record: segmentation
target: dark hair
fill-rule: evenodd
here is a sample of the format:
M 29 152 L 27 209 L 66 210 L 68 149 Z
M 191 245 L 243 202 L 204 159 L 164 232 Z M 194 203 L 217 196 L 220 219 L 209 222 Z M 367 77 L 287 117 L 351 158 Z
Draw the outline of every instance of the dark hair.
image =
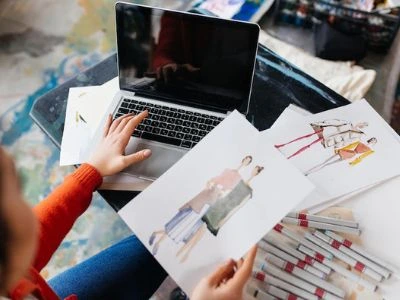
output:
M 2 151 L 0 147 L 0 292 L 4 290 L 6 282 L 7 267 L 8 259 L 8 250 L 9 232 L 5 218 L 3 212 L 3 203 L 4 199 L 3 190 L 4 184 L 3 180 L 2 163 L 1 161 Z

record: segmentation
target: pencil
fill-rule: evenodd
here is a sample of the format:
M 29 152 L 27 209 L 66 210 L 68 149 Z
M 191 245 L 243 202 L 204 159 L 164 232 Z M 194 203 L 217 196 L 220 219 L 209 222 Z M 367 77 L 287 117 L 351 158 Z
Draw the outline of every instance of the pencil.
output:
M 361 230 L 358 228 L 347 227 L 347 226 L 336 225 L 325 223 L 320 222 L 297 219 L 289 217 L 285 217 L 282 219 L 282 223 L 287 224 L 296 225 L 301 227 L 328 230 L 339 232 L 352 234 L 359 235 L 361 234 Z
M 395 268 L 390 265 L 386 262 L 377 257 L 376 256 L 369 253 L 364 249 L 358 245 L 353 243 L 353 242 L 338 235 L 333 232 L 329 231 L 325 231 L 325 234 L 330 237 L 339 242 L 344 246 L 350 249 L 372 261 L 386 269 L 391 273 L 395 273 Z
M 329 244 L 334 248 L 340 251 L 358 261 L 376 272 L 385 278 L 389 278 L 391 274 L 388 270 L 380 266 L 374 262 L 373 262 L 349 248 L 348 248 L 338 241 L 321 232 L 322 231 L 315 231 L 313 234 L 317 237 Z
M 272 254 L 276 255 L 278 257 L 295 265 L 299 268 L 308 272 L 322 279 L 325 279 L 327 275 L 323 272 L 306 263 L 305 261 L 299 260 L 299 259 L 288 254 L 274 246 L 265 242 L 265 241 L 261 240 L 258 244 L 258 245 L 260 249 Z
M 301 236 L 288 229 L 281 224 L 280 225 L 279 223 L 274 226 L 274 230 L 286 236 L 291 239 L 296 241 L 314 250 L 320 254 L 321 255 L 329 259 L 333 259 L 333 255 L 320 247 L 310 242 Z
M 313 257 L 320 261 L 320 262 L 325 264 L 333 270 L 343 276 L 356 283 L 361 285 L 367 289 L 374 292 L 377 290 L 377 285 L 374 284 L 365 279 L 350 271 L 344 267 L 328 259 L 324 258 L 321 259 L 314 250 L 310 249 L 303 245 L 299 245 L 298 250 L 303 253 Z
M 352 267 L 358 271 L 367 275 L 373 279 L 379 282 L 383 281 L 383 277 L 379 274 L 368 267 L 364 264 L 358 261 L 342 252 L 331 246 L 327 243 L 321 239 L 315 236 L 308 232 L 305 235 L 306 239 L 307 239 L 312 242 L 323 248 L 334 255 L 337 258 L 348 264 Z
M 257 271 L 253 271 L 253 278 L 254 278 L 260 281 L 264 282 L 282 289 L 294 294 L 305 299 L 312 300 L 319 300 L 318 296 L 316 296 L 298 287 L 288 283 L 281 279 L 266 273 L 262 270 L 255 270 Z
M 289 217 L 301 220 L 306 220 L 313 221 L 330 224 L 355 228 L 359 228 L 359 224 L 357 222 L 348 220 L 344 220 L 335 218 L 328 217 L 302 213 L 291 212 L 287 214 L 287 217 Z
M 270 244 L 291 255 L 306 263 L 311 266 L 312 266 L 321 271 L 327 275 L 331 274 L 331 269 L 325 265 L 317 261 L 311 257 L 300 252 L 289 245 L 279 242 L 275 239 L 269 236 L 265 236 L 263 240 Z
M 249 285 L 247 288 L 247 292 L 255 298 L 257 299 L 264 300 L 274 299 L 297 300 L 302 300 L 304 299 L 298 297 L 295 295 L 285 291 L 277 287 L 271 285 L 264 282 L 261 283 L 263 284 L 261 288 L 255 286 Z
M 339 298 L 335 296 L 344 297 L 345 294 L 344 291 L 330 283 L 320 278 L 316 277 L 316 276 L 305 271 L 300 269 L 289 262 L 283 260 L 272 254 L 267 254 L 263 257 L 265 261 L 286 272 L 302 279 L 303 280 L 308 282 L 316 287 L 314 293 L 315 295 L 315 291 L 318 290 L 318 296 L 325 299 L 330 300 L 336 300 Z

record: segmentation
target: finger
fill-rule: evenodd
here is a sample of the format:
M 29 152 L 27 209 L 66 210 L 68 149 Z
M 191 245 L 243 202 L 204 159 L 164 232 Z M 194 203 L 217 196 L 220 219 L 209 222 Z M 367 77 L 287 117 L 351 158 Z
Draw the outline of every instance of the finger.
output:
M 243 258 L 242 258 L 238 260 L 236 264 L 236 270 L 240 269 L 242 266 L 244 262 Z
M 133 154 L 125 156 L 124 159 L 124 164 L 125 168 L 131 165 L 142 161 L 150 157 L 152 153 L 153 152 L 149 149 L 145 149 L 143 150 L 142 150 Z
M 106 123 L 104 127 L 103 133 L 103 137 L 106 137 L 108 134 L 110 127 L 112 123 L 112 116 L 110 113 L 107 118 Z
M 210 275 L 209 280 L 210 285 L 214 286 L 218 286 L 221 281 L 225 278 L 231 273 L 231 275 L 234 271 L 235 261 L 231 259 L 217 269 L 215 272 Z
M 127 114 L 126 114 L 119 117 L 113 121 L 109 129 L 109 133 L 115 132 L 114 131 L 122 120 L 125 118 L 134 115 L 131 113 Z
M 257 251 L 257 246 L 253 246 L 249 251 L 246 256 L 241 266 L 237 271 L 232 279 L 232 284 L 236 287 L 240 289 L 242 289 L 244 285 L 245 285 L 251 274 L 252 269 L 256 255 Z
M 130 119 L 126 126 L 124 128 L 122 132 L 123 138 L 124 138 L 128 139 L 127 141 L 129 141 L 130 136 L 131 136 L 136 127 L 146 118 L 148 117 L 148 111 L 146 110 L 142 112 L 134 117 L 135 118 Z
M 115 128 L 114 132 L 117 133 L 122 132 L 123 130 L 130 120 L 134 118 L 134 116 L 130 116 L 125 118 L 118 124 L 119 125 Z

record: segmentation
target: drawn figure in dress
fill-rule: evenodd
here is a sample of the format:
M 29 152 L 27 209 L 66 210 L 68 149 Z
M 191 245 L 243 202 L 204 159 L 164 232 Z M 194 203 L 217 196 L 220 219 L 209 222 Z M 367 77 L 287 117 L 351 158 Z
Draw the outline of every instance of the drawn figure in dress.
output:
M 152 251 L 153 255 L 157 254 L 161 242 L 167 237 L 173 240 L 175 243 L 186 242 L 187 237 L 197 229 L 192 229 L 207 211 L 215 202 L 225 194 L 231 192 L 242 179 L 239 171 L 243 168 L 249 165 L 252 161 L 252 156 L 246 156 L 241 163 L 236 169 L 226 169 L 219 175 L 208 181 L 205 188 L 193 198 L 182 206 L 174 217 L 167 223 L 165 225 L 163 230 L 153 232 L 149 240 L 149 244 L 154 245 Z M 158 236 L 157 243 L 155 241 Z
M 369 139 L 366 144 L 360 141 L 355 142 L 341 148 L 335 149 L 335 154 L 327 159 L 323 162 L 315 166 L 306 172 L 305 175 L 307 176 L 320 170 L 328 166 L 333 165 L 339 162 L 348 161 L 350 166 L 353 166 L 358 164 L 366 157 L 374 153 L 374 151 L 371 147 L 377 143 L 377 139 L 374 137 Z
M 252 189 L 250 185 L 251 180 L 259 174 L 260 174 L 265 167 L 255 166 L 248 181 L 240 180 L 238 183 L 231 191 L 218 200 L 212 205 L 208 209 L 201 219 L 197 221 L 190 232 L 185 236 L 184 243 L 181 249 L 177 253 L 177 257 L 181 256 L 180 262 L 184 262 L 189 257 L 190 253 L 195 246 L 201 239 L 207 230 L 216 237 L 220 229 L 248 200 L 252 198 Z
M 326 121 L 315 122 L 310 124 L 314 132 L 302 136 L 283 144 L 274 145 L 277 149 L 281 149 L 286 146 L 295 143 L 300 143 L 304 140 L 315 136 L 315 140 L 300 148 L 286 158 L 290 159 L 304 152 L 312 146 L 316 144 L 321 144 L 325 148 L 331 148 L 336 149 L 357 141 L 360 141 L 361 137 L 365 134 L 361 129 L 367 127 L 368 123 L 364 122 L 358 123 L 354 125 L 348 121 L 336 119 L 324 120 Z

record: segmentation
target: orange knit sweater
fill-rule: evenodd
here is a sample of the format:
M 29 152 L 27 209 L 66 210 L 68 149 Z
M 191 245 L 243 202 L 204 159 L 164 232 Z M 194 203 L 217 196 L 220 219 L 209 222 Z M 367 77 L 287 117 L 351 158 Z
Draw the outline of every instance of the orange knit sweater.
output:
M 102 178 L 98 171 L 93 167 L 87 164 L 83 164 L 72 174 L 65 178 L 65 182 L 58 187 L 45 199 L 38 204 L 33 210 L 38 219 L 40 225 L 39 244 L 36 258 L 26 277 L 19 282 L 9 295 L 10 299 L 22 299 L 28 295 L 33 295 L 39 299 L 59 299 L 39 273 L 48 262 L 53 254 L 59 246 L 66 235 L 71 229 L 76 220 L 88 207 L 92 199 L 92 195 L 96 188 L 100 186 L 102 182 Z M 71 295 L 68 299 L 76 299 L 75 295 Z

